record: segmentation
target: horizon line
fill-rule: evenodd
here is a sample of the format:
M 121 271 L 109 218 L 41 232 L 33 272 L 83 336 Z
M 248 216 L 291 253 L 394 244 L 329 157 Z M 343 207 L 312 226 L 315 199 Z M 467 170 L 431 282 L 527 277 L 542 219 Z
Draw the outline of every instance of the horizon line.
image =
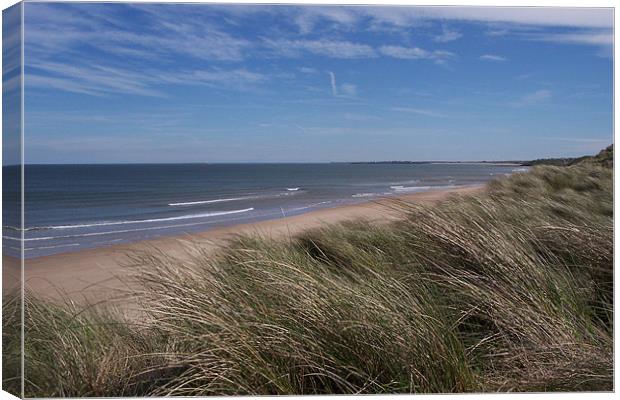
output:
M 427 163 L 507 163 L 526 162 L 543 159 L 579 158 L 570 156 L 563 156 L 561 157 L 530 158 L 524 159 L 470 160 L 373 160 L 339 161 L 304 161 L 300 162 L 292 161 L 269 161 L 265 162 L 253 161 L 210 162 L 114 162 L 106 162 L 84 163 L 80 162 L 72 163 L 32 163 L 6 164 L 2 167 L 31 166 L 64 166 L 87 165 L 184 165 L 237 165 L 244 164 L 248 165 L 257 164 L 295 164 L 299 165 L 304 164 L 377 164 L 420 163 L 418 164 Z

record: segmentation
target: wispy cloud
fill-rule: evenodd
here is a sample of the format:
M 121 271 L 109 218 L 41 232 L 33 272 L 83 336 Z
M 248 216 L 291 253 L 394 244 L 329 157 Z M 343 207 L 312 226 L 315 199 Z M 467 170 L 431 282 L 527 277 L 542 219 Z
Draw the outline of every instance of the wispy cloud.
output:
M 263 42 L 266 47 L 272 51 L 275 55 L 289 57 L 300 57 L 305 53 L 309 53 L 334 58 L 350 59 L 376 57 L 376 53 L 372 47 L 366 44 L 350 42 L 351 41 L 315 40 L 299 40 L 273 39 L 265 38 Z
M 177 75 L 173 75 L 158 73 L 152 75 L 154 82 L 159 82 L 172 83 L 184 85 L 191 85 L 195 84 L 216 87 L 240 90 L 244 90 L 269 80 L 268 76 L 264 74 L 248 70 L 244 68 L 230 69 L 213 68 L 205 70 L 180 71 Z
M 132 71 L 93 64 L 81 65 L 71 65 L 66 63 L 46 61 L 36 62 L 31 61 L 28 65 L 24 79 L 26 87 L 40 87 L 57 89 L 72 92 L 99 96 L 112 93 L 119 93 L 149 96 L 163 96 L 163 92 L 150 88 L 149 76 Z
M 519 36 L 526 40 L 546 42 L 569 45 L 584 45 L 595 46 L 600 49 L 598 55 L 606 57 L 612 58 L 613 54 L 614 33 L 612 29 L 592 29 L 588 30 L 583 30 L 567 32 L 529 32 L 523 33 Z
M 510 29 L 503 28 L 499 29 L 495 28 L 485 31 L 485 35 L 491 37 L 500 37 L 508 35 L 510 33 Z
M 301 67 L 300 66 L 299 71 L 305 74 L 316 74 L 320 72 L 315 68 L 309 67 L 308 67 Z
M 444 26 L 443 28 L 442 26 L 442 33 L 436 36 L 435 36 L 434 40 L 435 42 L 444 43 L 454 41 L 461 38 L 463 35 L 459 32 L 455 30 L 449 29 Z
M 580 32 L 548 33 L 531 33 L 523 36 L 531 40 L 551 42 L 557 43 L 580 44 L 605 45 L 613 45 L 613 31 L 582 31 Z
M 200 59 L 236 61 L 242 59 L 244 52 L 253 44 L 248 40 L 235 37 L 198 18 L 187 18 L 180 22 L 174 19 L 174 13 L 166 12 L 174 9 L 162 9 L 158 12 L 154 12 L 152 7 L 134 7 L 140 17 L 148 19 L 148 28 L 137 32 L 132 31 L 130 26 L 119 25 L 120 19 L 114 18 L 121 7 L 87 7 L 83 4 L 59 7 L 55 5 L 38 4 L 28 10 L 29 27 L 27 38 L 28 50 L 38 56 L 52 56 L 59 52 L 81 46 L 87 46 L 111 55 L 122 54 L 140 57 L 148 55 L 152 58 L 163 60 L 179 55 Z
M 487 23 L 491 26 L 502 24 L 509 26 L 558 26 L 573 29 L 568 31 L 550 33 L 543 30 L 519 31 L 519 39 L 570 44 L 586 44 L 601 47 L 601 54 L 610 54 L 612 41 L 610 11 L 605 9 L 562 9 L 479 7 L 289 7 L 140 4 L 133 5 L 63 4 L 38 3 L 29 6 L 26 60 L 37 60 L 27 65 L 27 87 L 48 88 L 98 96 L 113 94 L 129 94 L 143 96 L 164 96 L 164 85 L 199 85 L 236 90 L 251 89 L 269 80 L 268 71 L 255 71 L 241 63 L 266 58 L 297 58 L 311 55 L 336 59 L 363 59 L 383 56 L 406 60 L 429 60 L 437 64 L 443 64 L 457 56 L 453 52 L 403 45 L 390 36 L 390 43 L 381 44 L 381 40 L 363 41 L 361 36 L 347 40 L 348 34 L 366 29 L 373 25 L 392 26 L 407 31 L 413 26 L 430 21 L 429 29 L 442 28 L 432 39 L 439 44 L 461 39 L 462 34 L 449 26 L 448 20 Z M 246 23 L 244 18 L 257 17 L 258 13 L 290 17 L 285 28 L 259 30 L 261 34 L 244 36 L 242 29 L 229 29 L 232 25 Z M 354 84 L 347 83 L 335 87 L 339 95 L 355 96 L 358 90 Z M 491 61 L 506 61 L 504 56 L 485 54 L 480 59 Z M 310 67 L 300 67 L 299 72 L 306 74 L 324 73 Z M 139 24 L 125 24 L 128 8 Z M 181 70 L 173 67 L 180 62 L 191 67 Z
M 227 63 L 241 60 L 251 43 L 245 39 L 235 37 L 217 28 L 208 19 L 194 18 L 180 18 L 174 12 L 185 9 L 181 7 L 166 8 L 141 6 L 132 7 L 136 17 L 146 21 L 139 32 L 131 30 L 138 26 L 122 24 L 124 14 L 129 6 L 123 5 L 103 6 L 92 4 L 35 4 L 28 9 L 28 30 L 26 38 L 26 85 L 30 88 L 45 88 L 97 96 L 113 94 L 127 94 L 143 96 L 165 96 L 164 85 L 174 84 L 187 85 L 201 85 L 238 90 L 255 86 L 267 79 L 266 75 L 241 68 L 204 67 L 199 69 L 170 70 L 179 57 L 186 57 L 193 60 L 186 65 L 196 64 L 196 60 Z
M 338 94 L 337 86 L 336 82 L 336 78 L 334 73 L 330 71 L 328 71 L 328 73 L 330 77 L 330 81 L 332 94 L 333 96 L 337 96 Z
M 526 40 L 539 40 L 565 44 L 603 46 L 599 55 L 611 56 L 611 42 L 613 38 L 613 12 L 611 8 L 539 7 L 426 7 L 419 6 L 407 7 L 390 7 L 362 6 L 360 7 L 316 7 L 298 8 L 298 21 L 303 21 L 306 28 L 301 30 L 307 33 L 321 21 L 329 21 L 331 27 L 343 30 L 358 29 L 362 28 L 392 32 L 407 32 L 413 27 L 427 25 L 434 21 L 441 21 L 441 32 L 435 35 L 434 40 L 439 43 L 444 43 L 459 39 L 463 35 L 456 30 L 447 28 L 445 22 L 455 21 L 488 25 L 487 35 L 497 37 L 510 35 L 517 32 L 514 37 Z M 558 33 L 532 32 L 522 36 L 523 31 L 544 30 L 548 28 L 561 28 L 569 31 Z M 425 29 L 431 29 L 432 25 Z
M 500 62 L 504 62 L 508 59 L 502 56 L 491 54 L 485 54 L 478 57 L 482 60 L 487 61 Z
M 363 6 L 356 7 L 303 7 L 296 8 L 296 20 L 302 33 L 309 33 L 322 21 L 327 21 L 332 28 L 346 30 L 364 28 L 372 30 L 380 30 L 392 32 L 407 31 L 413 27 L 426 24 L 430 21 L 453 21 L 484 24 L 488 25 L 487 35 L 496 37 L 508 35 L 515 31 L 526 29 L 542 29 L 553 27 L 577 30 L 589 30 L 593 32 L 557 34 L 558 36 L 547 36 L 547 40 L 559 43 L 599 45 L 603 42 L 608 42 L 613 36 L 613 13 L 611 8 L 539 7 L 427 7 L 418 6 L 390 7 Z M 442 23 L 440 33 L 436 34 L 434 40 L 440 43 L 456 40 L 463 36 L 460 32 L 448 28 Z
M 501 28 L 493 27 L 495 28 L 484 32 L 488 36 L 497 38 L 502 37 L 519 40 L 545 42 L 566 45 L 575 45 L 590 46 L 599 48 L 601 52 L 598 54 L 612 58 L 614 35 L 613 27 L 598 27 L 580 26 L 553 28 L 526 25 L 504 24 Z
M 406 59 L 426 59 L 435 61 L 437 63 L 442 63 L 456 56 L 452 52 L 441 50 L 427 50 L 417 47 L 406 47 L 395 45 L 386 45 L 375 48 L 363 43 L 358 43 L 347 41 L 317 40 L 293 40 L 279 39 L 277 40 L 265 38 L 263 43 L 276 55 L 286 57 L 302 57 L 304 53 L 308 53 L 333 58 L 347 59 L 368 58 L 377 58 L 379 54 L 395 58 Z
M 415 114 L 432 117 L 445 117 L 445 115 L 431 110 L 422 109 L 409 107 L 395 107 L 391 108 L 391 110 L 399 112 L 410 113 Z
M 332 95 L 335 97 L 355 97 L 357 94 L 357 86 L 353 84 L 349 83 L 344 83 L 340 85 L 337 84 L 336 77 L 335 73 L 331 71 L 327 71 L 330 78 L 330 84 Z
M 425 25 L 428 21 L 453 21 L 486 24 L 493 27 L 489 34 L 504 35 L 509 31 L 496 25 L 507 25 L 511 28 L 518 26 L 584 28 L 602 28 L 611 29 L 613 25 L 613 13 L 610 8 L 538 7 L 463 7 L 419 6 L 385 7 L 372 6 L 344 7 L 332 6 L 334 7 L 309 7 L 300 11 L 296 19 L 302 33 L 309 33 L 321 20 L 329 21 L 334 28 L 345 29 L 363 26 L 367 29 L 391 32 L 407 31 L 413 27 Z M 437 35 L 438 42 L 455 40 L 461 37 L 459 32 L 442 29 L 442 33 Z
M 505 24 L 512 26 L 587 28 L 600 28 L 611 29 L 613 25 L 613 13 L 611 8 L 541 7 L 487 7 L 481 6 L 467 7 L 415 6 L 389 7 L 367 6 L 352 7 L 336 6 L 319 6 L 315 7 L 294 7 L 286 10 L 294 10 L 293 19 L 302 34 L 311 33 L 322 21 L 337 29 L 349 29 L 362 26 L 387 30 L 392 28 L 405 29 L 421 25 L 428 21 L 455 21 L 483 23 L 495 26 Z M 442 24 L 442 32 L 436 36 L 439 42 L 460 39 L 460 33 L 447 29 Z M 504 29 L 495 27 L 489 32 L 502 35 L 508 32 Z
M 542 7 L 421 7 L 412 9 L 420 12 L 411 12 L 419 18 L 434 18 L 451 20 L 470 21 L 493 23 L 504 23 L 539 26 L 584 27 L 609 28 L 613 27 L 613 13 L 610 8 Z
M 429 51 L 418 47 L 407 47 L 391 45 L 379 47 L 379 51 L 383 54 L 390 57 L 402 59 L 426 59 L 433 60 L 439 63 L 442 63 L 449 59 L 453 58 L 455 55 L 451 52 L 440 50 Z
M 335 6 L 322 7 L 318 6 L 314 6 L 312 7 L 299 7 L 295 9 L 295 15 L 293 19 L 301 34 L 307 34 L 312 33 L 316 26 L 321 22 L 327 21 L 337 26 L 346 27 L 350 27 L 356 25 L 360 20 L 359 15 L 354 9 Z
M 222 70 L 214 68 L 206 70 L 182 70 L 172 74 L 154 69 L 138 71 L 93 64 L 79 65 L 69 65 L 64 63 L 50 62 L 30 62 L 25 77 L 25 84 L 29 87 L 49 88 L 71 92 L 99 96 L 103 96 L 111 94 L 125 94 L 160 97 L 165 97 L 165 93 L 161 88 L 167 84 L 190 85 L 201 85 L 238 90 L 243 90 L 261 83 L 269 78 L 265 75 L 243 69 Z

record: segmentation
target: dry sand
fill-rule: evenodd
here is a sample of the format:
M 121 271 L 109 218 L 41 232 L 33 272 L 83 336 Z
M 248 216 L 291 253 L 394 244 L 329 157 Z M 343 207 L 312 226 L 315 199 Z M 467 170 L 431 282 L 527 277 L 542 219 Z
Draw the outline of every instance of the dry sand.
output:
M 116 299 L 120 302 L 127 301 L 124 296 L 129 288 L 123 283 L 128 280 L 121 277 L 127 273 L 128 253 L 151 248 L 156 248 L 170 255 L 180 257 L 187 256 L 187 244 L 198 245 L 208 249 L 218 247 L 234 234 L 257 234 L 276 238 L 297 234 L 307 229 L 319 227 L 326 224 L 348 220 L 362 218 L 374 223 L 382 223 L 398 218 L 398 212 L 388 206 L 394 198 L 385 199 L 370 202 L 319 210 L 296 216 L 214 229 L 203 232 L 126 244 L 117 245 L 28 259 L 24 262 L 25 288 L 38 296 L 53 299 L 65 298 L 78 302 L 84 301 L 93 302 Z M 470 194 L 484 189 L 484 185 L 471 186 L 425 192 L 398 197 L 398 199 L 420 204 L 431 204 L 444 199 L 453 194 Z M 19 260 L 3 255 L 3 291 L 19 283 Z

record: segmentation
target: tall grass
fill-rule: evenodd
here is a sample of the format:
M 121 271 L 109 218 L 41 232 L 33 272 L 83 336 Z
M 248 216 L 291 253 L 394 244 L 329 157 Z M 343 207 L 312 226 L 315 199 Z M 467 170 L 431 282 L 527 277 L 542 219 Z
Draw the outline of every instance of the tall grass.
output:
M 21 380 L 22 376 L 21 363 L 21 357 L 22 353 L 21 348 L 21 311 L 22 307 L 21 298 L 22 297 L 13 292 L 9 294 L 4 294 L 2 308 L 2 390 L 6 391 L 16 396 L 21 396 Z
M 613 390 L 613 217 L 612 169 L 584 163 L 569 167 L 541 167 L 492 182 L 485 194 L 454 199 L 433 207 L 394 202 L 404 213 L 402 221 L 381 225 L 358 221 L 316 229 L 286 241 L 244 236 L 236 238 L 216 254 L 195 248 L 192 256 L 181 260 L 156 251 L 132 254 L 134 278 L 140 282 L 141 319 L 127 322 L 109 311 L 48 304 L 27 295 L 26 314 L 26 396 L 93 396 L 249 394 L 407 393 L 433 392 Z

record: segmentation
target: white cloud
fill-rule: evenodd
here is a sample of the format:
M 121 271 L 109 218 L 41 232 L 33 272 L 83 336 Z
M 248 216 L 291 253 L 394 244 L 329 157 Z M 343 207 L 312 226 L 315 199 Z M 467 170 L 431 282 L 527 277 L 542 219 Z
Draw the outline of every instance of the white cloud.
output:
M 576 27 L 613 28 L 613 8 L 539 7 L 419 7 L 412 7 L 409 13 L 413 17 L 432 19 L 436 18 L 440 19 L 483 22 L 499 22 L 523 25 Z
M 28 42 L 30 51 L 39 56 L 53 56 L 59 52 L 86 45 L 112 55 L 123 54 L 163 60 L 180 54 L 200 59 L 236 61 L 243 59 L 244 54 L 253 44 L 247 40 L 230 35 L 197 18 L 183 18 L 181 23 L 172 12 L 154 12 L 152 8 L 136 6 L 136 11 L 148 18 L 148 25 L 150 29 L 137 33 L 124 26 L 119 25 L 113 10 L 118 8 L 97 7 L 93 4 L 86 7 L 49 8 L 46 4 L 38 4 L 29 8 Z M 173 11 L 169 8 L 165 11 Z
M 382 7 L 373 6 L 343 7 L 297 7 L 297 21 L 303 21 L 300 31 L 307 34 L 321 21 L 329 21 L 335 29 L 349 30 L 363 26 L 372 30 L 401 31 L 428 24 L 428 21 L 453 21 L 488 24 L 489 29 L 486 34 L 490 36 L 504 36 L 516 30 L 556 27 L 579 29 L 602 30 L 603 32 L 557 34 L 558 36 L 549 36 L 546 40 L 559 43 L 592 44 L 609 43 L 613 36 L 613 8 L 559 7 L 440 7 L 404 6 Z M 442 32 L 435 37 L 435 41 L 441 43 L 459 39 L 463 34 L 442 26 Z
M 442 28 L 442 33 L 434 38 L 434 42 L 444 43 L 456 40 L 462 37 L 463 36 L 460 32 L 453 30 L 448 29 L 445 27 Z
M 587 31 L 581 32 L 566 32 L 547 35 L 534 32 L 530 37 L 517 35 L 517 38 L 567 44 L 584 44 L 605 46 L 600 54 L 607 56 L 611 55 L 611 43 L 613 39 L 613 8 L 559 7 L 450 7 L 395 6 L 391 7 L 361 6 L 359 7 L 297 7 L 300 18 L 304 21 L 305 28 L 301 30 L 307 33 L 321 21 L 330 21 L 333 28 L 344 30 L 356 29 L 364 26 L 368 29 L 396 32 L 407 31 L 414 27 L 428 25 L 429 21 L 460 22 L 487 24 L 489 28 L 486 35 L 498 37 L 517 32 L 522 34 L 524 30 L 534 30 L 549 27 L 558 27 Z M 434 38 L 436 42 L 443 43 L 458 39 L 463 35 L 459 32 L 442 26 L 442 32 Z
M 157 89 L 164 85 L 168 84 L 191 85 L 201 85 L 238 90 L 243 90 L 261 83 L 269 79 L 266 75 L 240 68 L 228 70 L 214 68 L 201 70 L 182 70 L 173 74 L 155 69 L 136 71 L 126 69 L 94 64 L 72 65 L 68 63 L 50 62 L 30 62 L 28 66 L 35 71 L 26 74 L 25 81 L 29 87 L 49 88 L 71 92 L 99 96 L 111 94 L 126 94 L 146 96 L 164 96 L 164 92 Z
M 317 69 L 310 67 L 301 67 L 300 66 L 299 71 L 305 74 L 317 74 L 319 71 Z
M 328 71 L 328 73 L 330 76 L 330 81 L 332 93 L 333 96 L 337 96 L 338 95 L 338 91 L 336 82 L 336 78 L 334 73 L 330 71 Z
M 29 88 L 37 88 L 61 90 L 61 91 L 75 93 L 84 94 L 94 96 L 103 96 L 108 92 L 100 87 L 93 87 L 90 85 L 75 81 L 67 77 L 56 77 L 34 74 L 29 74 L 27 83 Z M 129 93 L 132 94 L 140 94 L 138 93 Z
M 318 6 L 312 6 L 310 7 L 299 7 L 295 10 L 298 14 L 294 17 L 294 21 L 297 26 L 301 34 L 308 34 L 312 32 L 320 21 L 328 21 L 337 25 L 347 27 L 353 26 L 359 22 L 359 16 L 355 9 L 335 6 L 322 7 Z
M 454 57 L 454 53 L 441 50 L 430 51 L 417 47 L 406 47 L 390 45 L 385 46 L 381 46 L 378 51 L 387 56 L 402 59 L 426 59 L 433 60 L 439 63 L 441 63 L 449 59 Z
M 580 27 L 580 31 L 545 33 L 541 31 L 520 31 L 521 39 L 572 44 L 587 44 L 601 47 L 603 55 L 610 55 L 613 38 L 611 31 L 611 9 L 513 8 L 491 7 L 327 7 L 197 6 L 137 5 L 129 6 L 146 23 L 139 33 L 120 23 L 126 16 L 120 13 L 121 8 L 93 4 L 57 7 L 39 3 L 29 8 L 28 59 L 38 63 L 28 75 L 27 84 L 33 87 L 45 87 L 94 95 L 117 93 L 151 96 L 162 96 L 159 86 L 163 84 L 197 84 L 238 90 L 260 84 L 268 79 L 265 75 L 230 65 L 250 57 L 300 57 L 306 54 L 342 59 L 372 58 L 381 55 L 407 60 L 426 59 L 441 64 L 456 56 L 448 51 L 389 45 L 374 47 L 367 44 L 338 39 L 341 35 L 331 35 L 327 38 L 299 39 L 295 40 L 272 36 L 256 39 L 229 33 L 222 28 L 225 24 L 238 23 L 247 15 L 267 12 L 299 17 L 294 21 L 303 33 L 315 32 L 324 27 L 348 30 L 366 28 L 373 24 L 386 24 L 407 30 L 427 20 L 487 22 L 494 26 L 501 23 L 523 26 L 549 26 Z M 172 71 L 170 67 L 178 57 L 190 58 L 199 65 L 212 66 L 201 70 Z M 442 32 L 433 39 L 440 43 L 459 39 L 461 33 L 442 25 Z M 346 87 L 335 87 L 341 94 L 357 92 L 354 84 Z M 144 64 L 147 59 L 151 70 L 138 72 L 134 66 Z M 320 72 L 313 68 L 301 67 L 300 72 L 310 74 Z M 226 65 L 217 69 L 212 65 Z M 85 46 L 92 51 L 83 52 Z
M 312 33 L 321 22 L 330 23 L 330 28 L 349 30 L 366 23 L 369 30 L 406 30 L 416 26 L 424 25 L 428 21 L 460 21 L 491 24 L 489 25 L 507 24 L 515 26 L 594 28 L 604 28 L 611 29 L 613 25 L 613 8 L 539 7 L 468 7 L 456 6 L 452 7 L 430 6 L 391 6 L 387 7 L 373 6 L 348 7 L 344 6 L 309 7 L 294 7 L 285 9 L 288 18 L 293 20 L 302 34 Z M 445 30 L 437 38 L 438 42 L 455 40 L 462 36 L 459 32 Z M 508 31 L 501 28 L 495 28 L 489 33 L 503 35 Z
M 485 61 L 502 62 L 507 61 L 507 58 L 506 58 L 502 56 L 490 54 L 484 54 L 479 57 L 480 59 Z
M 93 64 L 81 65 L 74 65 L 67 63 L 44 61 L 38 62 L 30 61 L 28 66 L 36 71 L 25 74 L 24 80 L 27 87 L 38 87 L 51 88 L 78 93 L 96 95 L 103 95 L 111 93 L 119 93 L 148 96 L 164 96 L 161 92 L 149 87 L 149 80 L 146 74 L 128 70 Z
M 330 78 L 330 84 L 332 95 L 335 97 L 355 97 L 357 94 L 357 86 L 353 84 L 349 83 L 345 83 L 338 85 L 337 82 L 335 73 L 331 71 L 326 71 Z
M 407 59 L 421 59 L 428 58 L 429 52 L 418 47 L 408 48 L 400 46 L 383 46 L 378 50 L 385 55 L 396 58 Z
M 332 58 L 340 58 L 347 59 L 375 57 L 376 53 L 369 45 L 344 41 L 320 40 L 308 40 L 264 39 L 264 44 L 276 54 L 281 56 L 292 57 L 300 57 L 303 52 L 307 52 Z
M 161 86 L 166 84 L 201 85 L 239 90 L 260 83 L 267 79 L 264 75 L 241 68 L 225 69 L 213 67 L 193 70 L 172 71 L 169 66 L 172 61 L 180 56 L 213 62 L 241 61 L 251 43 L 244 39 L 235 37 L 216 28 L 207 19 L 187 17 L 188 8 L 142 5 L 133 7 L 137 14 L 148 22 L 139 34 L 132 30 L 132 26 L 120 25 L 123 16 L 118 14 L 122 7 L 102 6 L 94 4 L 57 7 L 40 3 L 29 7 L 27 36 L 28 68 L 26 83 L 29 87 L 47 88 L 97 96 L 112 94 L 128 94 L 146 96 L 164 96 Z M 145 60 L 150 70 L 136 69 L 136 65 L 145 65 Z M 88 46 L 88 53 L 81 50 Z M 186 13 L 180 16 L 176 12 Z
M 599 30 L 595 31 L 570 32 L 560 33 L 533 33 L 524 35 L 524 38 L 532 40 L 568 44 L 611 45 L 613 44 L 613 31 L 602 31 Z
M 567 45 L 583 45 L 594 46 L 599 48 L 597 55 L 602 57 L 613 58 L 613 52 L 614 36 L 613 29 L 582 29 L 566 32 L 519 32 L 515 34 L 515 37 L 526 40 L 545 42 Z
M 249 86 L 259 84 L 264 82 L 269 79 L 266 75 L 241 68 L 226 70 L 213 68 L 208 70 L 198 70 L 181 72 L 175 76 L 158 74 L 154 74 L 154 81 L 167 82 L 181 84 L 194 84 L 237 89 L 245 89 Z
M 408 107 L 393 107 L 392 110 L 394 111 L 407 113 L 411 113 L 425 116 L 436 117 L 444 117 L 445 115 L 430 110 Z
M 507 29 L 493 29 L 486 31 L 485 34 L 490 37 L 500 37 L 508 35 L 511 32 Z
M 382 46 L 376 49 L 366 44 L 343 41 L 319 40 L 287 40 L 283 39 L 275 40 L 265 38 L 263 43 L 277 55 L 289 57 L 301 57 L 303 52 L 307 52 L 332 58 L 352 59 L 359 58 L 372 58 L 377 57 L 377 53 L 396 58 L 405 59 L 426 59 L 433 60 L 440 63 L 455 56 L 450 51 L 438 50 L 429 51 L 418 47 L 405 47 L 393 45 L 388 45 Z

